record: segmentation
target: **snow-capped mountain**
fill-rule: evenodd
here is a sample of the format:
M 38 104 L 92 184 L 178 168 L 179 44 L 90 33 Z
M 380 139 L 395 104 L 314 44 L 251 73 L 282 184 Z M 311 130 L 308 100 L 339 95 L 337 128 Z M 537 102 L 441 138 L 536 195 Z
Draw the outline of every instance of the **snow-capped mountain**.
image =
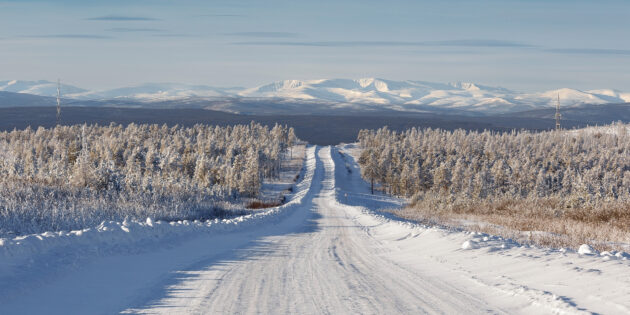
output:
M 243 88 L 219 88 L 202 85 L 194 85 L 171 83 L 147 83 L 144 84 L 108 90 L 96 91 L 88 91 L 81 93 L 76 93 L 65 96 L 73 98 L 88 99 L 113 99 L 128 98 L 147 101 L 154 101 L 173 100 L 200 97 L 220 97 L 233 96 Z
M 30 94 L 42 96 L 57 96 L 57 84 L 58 83 L 44 80 L 34 81 L 11 80 L 9 81 L 0 81 L 0 91 Z M 71 95 L 79 93 L 85 93 L 87 90 L 70 85 L 62 84 L 60 89 L 64 92 L 62 93 Z
M 446 84 L 418 81 L 393 81 L 374 78 L 353 80 L 343 79 L 302 81 L 294 80 L 281 81 L 242 91 L 238 95 L 246 97 L 276 97 L 292 99 L 320 100 L 343 103 L 381 104 L 389 109 L 414 111 L 424 109 L 428 107 L 486 112 L 507 112 L 533 109 L 555 105 L 556 100 L 559 94 L 562 106 L 572 106 L 584 104 L 597 104 L 630 102 L 630 94 L 612 90 L 604 90 L 582 91 L 568 88 L 537 93 L 521 93 L 498 87 L 492 87 L 471 83 L 459 82 Z
M 219 88 L 202 85 L 195 85 L 172 83 L 147 83 L 143 84 L 106 90 L 88 90 L 65 84 L 61 84 L 61 90 L 64 98 L 68 98 L 88 100 L 114 99 L 127 98 L 146 101 L 169 100 L 197 97 L 210 97 L 233 96 L 243 88 Z M 13 81 L 0 81 L 0 91 L 32 94 L 42 96 L 57 96 L 57 83 L 45 80 L 31 81 L 11 80 Z
M 331 109 L 350 109 L 413 111 L 442 110 L 455 110 L 485 113 L 506 113 L 554 106 L 558 96 L 563 107 L 590 104 L 623 103 L 630 102 L 630 94 L 614 90 L 593 90 L 583 91 L 566 88 L 536 93 L 524 93 L 502 88 L 463 82 L 450 83 L 446 84 L 421 81 L 396 81 L 374 78 L 354 79 L 288 80 L 275 82 L 252 88 L 218 88 L 209 86 L 171 83 L 150 83 L 107 90 L 92 91 L 68 85 L 62 85 L 62 93 L 65 98 L 89 100 L 130 99 L 137 101 L 166 101 L 202 98 L 228 98 L 254 99 L 267 98 L 280 99 L 284 102 L 295 100 L 329 104 Z M 5 91 L 48 96 L 56 96 L 56 83 L 48 81 L 14 81 L 0 81 L 0 91 Z

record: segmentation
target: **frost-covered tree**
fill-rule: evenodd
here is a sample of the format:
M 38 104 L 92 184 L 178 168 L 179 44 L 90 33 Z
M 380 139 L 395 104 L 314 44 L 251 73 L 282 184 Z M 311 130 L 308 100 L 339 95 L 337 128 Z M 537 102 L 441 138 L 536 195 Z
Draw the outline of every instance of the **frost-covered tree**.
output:
M 6 232 L 21 233 L 36 231 L 78 228 L 107 219 L 154 217 L 168 219 L 203 216 L 227 201 L 257 195 L 264 177 L 277 177 L 280 171 L 280 161 L 287 150 L 296 140 L 294 131 L 286 126 L 276 125 L 272 129 L 252 122 L 251 124 L 223 127 L 198 124 L 191 127 L 130 124 L 126 126 L 111 124 L 107 126 L 90 125 L 58 126 L 52 129 L 41 128 L 0 132 L 0 236 Z
M 517 131 L 498 133 L 489 131 L 479 132 L 459 130 L 449 131 L 434 129 L 412 129 L 399 133 L 383 128 L 375 131 L 363 130 L 359 132 L 358 140 L 363 150 L 359 162 L 364 178 L 384 191 L 404 196 L 426 193 L 448 194 L 464 198 L 492 198 L 509 196 L 515 198 L 538 198 L 556 196 L 595 202 L 599 200 L 630 200 L 630 142 L 629 125 L 619 123 L 603 128 L 606 132 L 584 130 L 559 132 L 541 132 Z

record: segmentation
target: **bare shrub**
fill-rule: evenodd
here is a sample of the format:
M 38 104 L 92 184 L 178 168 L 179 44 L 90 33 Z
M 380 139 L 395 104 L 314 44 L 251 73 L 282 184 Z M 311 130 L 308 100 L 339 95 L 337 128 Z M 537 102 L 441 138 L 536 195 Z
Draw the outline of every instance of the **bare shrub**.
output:
M 597 205 L 584 205 L 577 208 L 567 208 L 565 199 L 558 197 L 519 199 L 505 197 L 493 200 L 471 200 L 459 199 L 445 202 L 444 199 L 426 195 L 426 199 L 418 200 L 404 209 L 393 212 L 405 218 L 456 227 L 460 227 L 502 236 L 526 243 L 533 243 L 545 246 L 578 248 L 581 244 L 588 243 L 600 250 L 628 250 L 627 246 L 630 242 L 630 202 L 611 201 L 598 203 Z
M 275 200 L 269 201 L 255 200 L 248 203 L 246 208 L 249 209 L 259 209 L 275 207 L 279 206 L 283 203 L 281 201 Z

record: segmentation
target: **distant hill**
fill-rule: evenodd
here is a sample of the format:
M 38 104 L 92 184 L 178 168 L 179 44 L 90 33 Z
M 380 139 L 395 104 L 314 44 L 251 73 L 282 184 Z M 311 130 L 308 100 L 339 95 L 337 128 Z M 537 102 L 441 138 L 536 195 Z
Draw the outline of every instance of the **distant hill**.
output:
M 44 80 L 33 81 L 11 80 L 6 81 L 0 81 L 0 91 L 26 94 L 30 94 L 42 96 L 57 96 L 57 84 L 58 83 Z M 70 85 L 62 84 L 60 89 L 66 94 L 72 95 L 87 92 L 87 90 Z
M 576 121 L 585 124 L 593 125 L 600 124 L 608 124 L 611 122 L 619 121 L 630 122 L 630 103 L 624 103 L 622 104 L 580 105 L 580 106 L 561 108 L 562 121 Z M 555 109 L 547 108 L 508 114 L 499 115 L 499 116 L 515 118 L 534 119 L 554 120 L 555 113 Z
M 236 113 L 269 114 L 336 114 L 352 112 L 388 112 L 443 113 L 473 115 L 489 115 L 520 112 L 553 107 L 559 94 L 562 108 L 586 105 L 630 102 L 630 93 L 607 89 L 582 91 L 566 88 L 535 93 L 525 93 L 473 83 L 459 82 L 446 84 L 421 81 L 396 81 L 374 78 L 355 79 L 285 80 L 250 88 L 231 87 L 223 88 L 209 86 L 172 83 L 150 83 L 106 90 L 89 90 L 69 85 L 62 85 L 63 98 L 77 100 L 72 104 L 84 104 L 77 101 L 98 101 L 90 105 L 103 105 L 155 107 L 198 107 Z M 56 96 L 56 83 L 48 81 L 12 81 L 0 81 L 0 91 L 43 96 Z
M 35 95 L 22 93 L 0 91 L 0 107 L 21 107 L 44 106 L 51 106 L 56 104 L 56 98 Z

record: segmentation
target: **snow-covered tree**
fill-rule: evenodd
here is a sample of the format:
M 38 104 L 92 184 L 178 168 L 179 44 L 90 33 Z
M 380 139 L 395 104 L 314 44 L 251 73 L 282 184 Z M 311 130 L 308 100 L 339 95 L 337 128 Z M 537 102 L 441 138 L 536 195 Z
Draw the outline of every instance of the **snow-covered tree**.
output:
M 574 196 L 578 199 L 596 201 L 605 199 L 630 200 L 627 175 L 630 170 L 630 136 L 627 131 L 628 125 L 616 124 L 602 129 L 614 131 L 605 133 L 580 131 L 552 132 L 541 132 L 517 131 L 498 133 L 487 131 L 479 132 L 459 130 L 449 131 L 434 129 L 412 129 L 399 133 L 383 128 L 375 131 L 361 130 L 357 139 L 364 150 L 359 160 L 364 178 L 384 190 L 398 195 L 409 196 L 422 192 L 446 193 L 464 198 L 492 198 L 506 196 L 517 198 L 559 196 L 563 197 Z
M 58 126 L 52 129 L 40 128 L 0 132 L 0 236 L 7 231 L 16 232 L 79 228 L 98 221 L 128 217 L 178 218 L 208 215 L 199 212 L 210 211 L 226 199 L 257 195 L 264 177 L 277 177 L 280 171 L 280 161 L 296 139 L 294 129 L 276 124 L 272 129 L 254 122 L 250 124 L 224 127 L 197 124 L 191 127 L 139 124 L 98 126 L 92 125 Z

